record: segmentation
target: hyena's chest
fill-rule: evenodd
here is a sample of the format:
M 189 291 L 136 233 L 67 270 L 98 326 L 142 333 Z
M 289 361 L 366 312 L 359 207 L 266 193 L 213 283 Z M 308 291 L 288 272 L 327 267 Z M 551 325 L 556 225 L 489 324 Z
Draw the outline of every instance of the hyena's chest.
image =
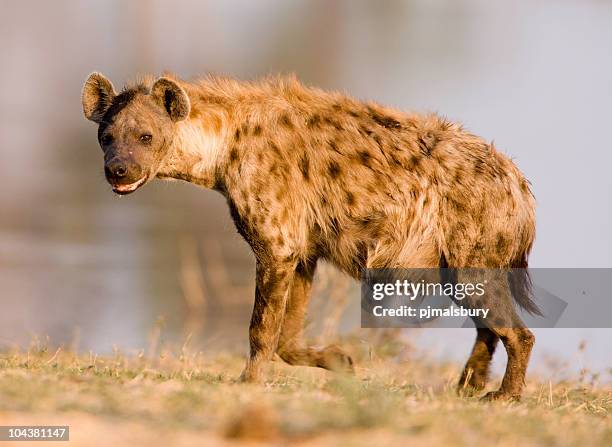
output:
M 326 197 L 314 198 L 325 205 L 318 209 L 314 209 L 302 200 L 295 190 L 276 196 L 262 189 L 256 193 L 245 191 L 228 195 L 227 200 L 232 218 L 238 232 L 247 242 L 256 254 L 268 254 L 283 258 L 324 258 L 335 264 L 340 268 L 353 276 L 358 276 L 359 272 L 366 266 L 368 253 L 377 242 L 384 231 L 382 227 L 383 219 L 372 217 L 380 214 L 353 215 L 342 207 L 330 208 L 325 206 Z

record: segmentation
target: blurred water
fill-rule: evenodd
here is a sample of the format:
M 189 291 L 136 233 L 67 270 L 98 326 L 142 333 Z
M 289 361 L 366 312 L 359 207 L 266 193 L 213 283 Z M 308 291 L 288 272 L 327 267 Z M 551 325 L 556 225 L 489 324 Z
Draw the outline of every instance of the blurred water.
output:
M 126 198 L 115 198 L 105 184 L 94 125 L 81 118 L 80 88 L 89 71 L 103 70 L 118 86 L 138 74 L 171 70 L 186 78 L 210 71 L 250 78 L 272 72 L 296 72 L 303 81 L 411 110 L 439 111 L 489 139 L 512 156 L 531 181 L 538 201 L 538 236 L 532 259 L 533 267 L 612 267 L 610 145 L 607 136 L 612 98 L 612 25 L 612 2 L 603 0 L 490 2 L 485 0 L 459 1 L 215 1 L 112 1 L 4 1 L 0 27 L 3 68 L 0 72 L 0 296 L 5 310 L 0 315 L 0 344 L 27 345 L 33 334 L 48 335 L 54 343 L 78 343 L 78 348 L 106 352 L 115 344 L 125 350 L 146 348 L 148 335 L 160 315 L 164 317 L 164 338 L 178 341 L 195 329 L 195 345 L 208 349 L 246 343 L 254 265 L 246 246 L 235 233 L 221 196 L 182 183 L 153 184 Z M 535 355 L 536 362 L 543 362 L 547 352 L 569 359 L 582 337 L 590 341 L 589 366 L 599 370 L 611 365 L 607 344 L 611 331 L 585 331 L 541 332 Z M 186 296 L 185 271 L 195 259 L 186 255 L 185 246 L 196 244 L 207 306 L 195 308 Z M 442 339 L 460 340 L 440 355 L 464 357 L 473 334 L 434 331 L 420 338 L 432 346 Z M 353 307 L 344 326 L 358 325 Z M 202 322 L 201 327 L 185 324 L 195 314 Z M 358 307 L 356 292 L 351 305 Z

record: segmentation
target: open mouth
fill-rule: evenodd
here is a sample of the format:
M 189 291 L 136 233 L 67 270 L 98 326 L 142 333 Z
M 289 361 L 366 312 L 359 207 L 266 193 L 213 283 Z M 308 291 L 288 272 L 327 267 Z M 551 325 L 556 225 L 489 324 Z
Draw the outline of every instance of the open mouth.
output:
M 134 183 L 123 185 L 112 185 L 113 191 L 117 194 L 123 195 L 128 194 L 134 191 L 143 184 L 144 184 L 146 180 L 146 176 L 143 177 Z

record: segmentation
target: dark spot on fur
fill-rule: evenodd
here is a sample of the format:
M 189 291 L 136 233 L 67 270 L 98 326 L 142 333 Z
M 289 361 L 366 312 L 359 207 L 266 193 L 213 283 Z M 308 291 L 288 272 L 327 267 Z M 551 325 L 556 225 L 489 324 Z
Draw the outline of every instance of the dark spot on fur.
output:
M 374 134 L 373 138 L 374 140 L 377 144 L 382 151 L 382 141 L 379 135 Z
M 463 203 L 457 200 L 453 197 L 447 197 L 448 202 L 451 207 L 458 213 L 462 213 L 466 212 L 466 208 Z
M 280 118 L 279 123 L 280 121 L 280 124 L 288 128 L 293 128 L 293 124 L 290 118 L 287 114 L 283 114 Z
M 366 150 L 361 150 L 357 153 L 359 160 L 360 163 L 366 166 L 370 165 L 371 158 L 371 154 Z
M 373 120 L 379 125 L 388 129 L 397 129 L 401 128 L 400 122 L 390 117 L 381 114 L 371 108 L 369 108 L 370 115 Z
M 355 117 L 359 117 L 360 115 L 357 111 L 353 110 L 349 110 L 348 113 L 350 116 Z
M 329 125 L 333 127 L 337 130 L 343 130 L 343 128 L 340 123 L 336 120 L 328 116 L 326 117 L 325 117 L 323 121 L 328 125 Z
M 236 128 L 235 135 L 235 141 L 238 142 L 240 141 L 241 136 L 241 132 L 239 128 L 237 130 Z
M 231 164 L 235 163 L 238 159 L 239 157 L 237 148 L 233 146 L 230 151 L 229 158 L 230 164 Z
M 373 219 L 366 217 L 367 218 L 360 219 L 358 223 L 362 228 L 366 228 L 370 226 L 373 221 Z
M 430 180 L 433 185 L 437 186 L 439 185 L 439 181 L 436 173 L 432 173 Z
M 428 134 L 423 135 L 418 138 L 418 142 L 420 149 L 421 153 L 427 156 L 430 156 L 438 142 L 438 139 L 436 135 L 430 132 L 426 133 Z
M 339 154 L 342 154 L 338 147 L 337 142 L 335 139 L 333 139 L 329 141 L 330 148 L 334 151 Z
M 319 115 L 318 114 L 314 114 L 307 119 L 306 123 L 309 128 L 317 127 L 320 125 L 321 119 Z
M 474 172 L 477 176 L 478 175 L 485 173 L 485 164 L 483 160 L 477 159 L 474 163 Z
M 416 155 L 412 155 L 409 160 L 408 164 L 408 168 L 413 170 L 417 170 L 419 167 L 421 162 L 420 157 Z
M 276 242 L 279 247 L 283 247 L 284 245 L 284 240 L 281 234 L 279 234 L 276 239 Z
M 391 159 L 396 168 L 400 168 L 402 167 L 402 163 L 400 159 L 395 155 L 397 154 L 392 153 L 390 156 Z
M 369 136 L 373 133 L 370 129 L 364 126 L 360 126 L 359 131 L 361 133 L 364 135 Z
M 506 236 L 504 233 L 498 233 L 497 238 L 496 245 L 497 253 L 502 254 L 503 254 L 508 250 L 508 246 L 509 246 L 511 242 Z
M 357 223 L 360 227 L 362 231 L 371 237 L 375 239 L 380 236 L 380 226 L 378 222 L 374 219 L 370 217 L 366 217 L 357 221 Z
M 529 182 L 527 180 L 523 179 L 522 178 L 521 185 L 521 189 L 523 193 L 527 194 L 532 195 L 532 193 L 529 186 Z
M 335 179 L 339 177 L 341 173 L 341 169 L 340 166 L 337 162 L 333 161 L 329 164 L 328 168 L 328 172 L 331 178 Z
M 299 163 L 299 167 L 303 177 L 306 181 L 309 181 L 309 177 L 310 163 L 307 155 L 304 154 L 301 158 Z
M 258 136 L 261 135 L 262 131 L 262 129 L 261 125 L 256 125 L 253 130 L 253 134 L 254 136 Z
M 280 150 L 278 146 L 275 142 L 271 141 L 270 140 L 269 144 L 272 150 L 277 157 L 281 158 L 281 154 Z
M 352 192 L 348 191 L 346 193 L 346 203 L 350 206 L 356 205 L 355 204 L 355 196 Z
M 463 180 L 462 172 L 459 170 L 457 170 L 455 174 L 453 179 L 453 183 L 455 183 L 462 186 Z

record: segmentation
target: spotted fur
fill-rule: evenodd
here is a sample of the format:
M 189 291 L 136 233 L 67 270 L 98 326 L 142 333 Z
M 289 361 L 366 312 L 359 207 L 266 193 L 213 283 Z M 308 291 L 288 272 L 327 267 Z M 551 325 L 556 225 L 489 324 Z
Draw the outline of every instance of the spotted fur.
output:
M 188 83 L 168 76 L 161 85 L 144 82 L 114 97 L 108 91 L 95 95 L 109 81 L 98 77 L 84 88 L 84 111 L 94 121 L 108 110 L 118 110 L 114 126 L 146 126 L 160 129 L 166 142 L 146 168 L 151 178 L 176 178 L 220 191 L 226 198 L 236 227 L 252 248 L 257 262 L 255 303 L 250 330 L 251 354 L 242 377 L 247 380 L 257 379 L 262 364 L 276 352 L 289 363 L 352 370 L 351 358 L 334 346 L 318 350 L 301 345 L 302 322 L 317 261 L 324 258 L 358 280 L 365 268 L 467 267 L 524 267 L 535 236 L 535 203 L 528 183 L 512 161 L 487 142 L 440 116 L 407 113 L 370 102 L 357 101 L 345 95 L 303 86 L 294 78 L 275 77 L 252 83 L 218 77 Z M 492 327 L 481 329 L 463 379 L 471 388 L 482 389 L 495 343 L 501 338 L 509 354 L 509 368 L 500 391 L 494 397 L 519 397 L 533 339 L 529 330 Z M 152 102 L 146 98 L 156 93 L 156 86 L 172 94 Z M 518 303 L 530 309 L 531 301 L 518 297 Z M 160 123 L 160 109 L 172 118 Z M 156 113 L 142 113 L 152 107 Z

